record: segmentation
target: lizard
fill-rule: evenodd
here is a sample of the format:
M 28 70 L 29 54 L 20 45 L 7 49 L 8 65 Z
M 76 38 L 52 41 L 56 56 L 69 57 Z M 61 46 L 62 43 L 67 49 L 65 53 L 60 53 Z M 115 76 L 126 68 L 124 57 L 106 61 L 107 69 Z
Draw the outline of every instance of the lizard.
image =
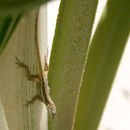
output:
M 22 68 L 25 69 L 26 75 L 28 79 L 28 80 L 33 81 L 35 81 L 39 83 L 39 87 L 40 93 L 33 97 L 32 100 L 28 101 L 27 102 L 25 105 L 29 105 L 33 103 L 38 100 L 45 103 L 46 106 L 49 112 L 50 111 L 52 114 L 53 118 L 55 117 L 56 113 L 56 107 L 49 94 L 50 93 L 50 89 L 48 85 L 48 68 L 49 68 L 47 63 L 47 59 L 45 56 L 45 62 L 44 69 L 43 71 L 41 60 L 39 49 L 39 45 L 37 36 L 38 32 L 37 33 L 38 29 L 37 30 L 38 23 L 38 19 L 39 9 L 36 17 L 35 28 L 35 41 L 36 45 L 37 55 L 39 66 L 39 74 L 33 74 L 35 75 L 31 74 L 31 73 L 28 66 L 26 65 L 16 57 L 16 61 L 15 63 Z

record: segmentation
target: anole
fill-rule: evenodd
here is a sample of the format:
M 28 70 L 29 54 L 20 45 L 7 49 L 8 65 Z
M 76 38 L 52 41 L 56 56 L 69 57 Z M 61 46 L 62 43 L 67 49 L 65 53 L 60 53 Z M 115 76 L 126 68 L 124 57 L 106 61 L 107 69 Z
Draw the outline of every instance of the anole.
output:
M 39 90 L 40 90 L 39 94 L 38 94 L 32 98 L 32 100 L 27 102 L 26 105 L 32 104 L 33 103 L 38 100 L 45 103 L 45 104 L 47 108 L 52 114 L 53 118 L 56 114 L 56 107 L 51 98 L 49 95 L 50 89 L 48 85 L 48 77 L 47 79 L 48 73 L 48 68 L 46 56 L 45 57 L 45 61 L 44 70 L 42 66 L 43 66 L 41 61 L 39 49 L 38 38 L 37 36 L 38 32 L 38 18 L 39 10 L 36 17 L 35 28 L 35 41 L 36 45 L 37 55 L 39 66 L 39 74 L 33 75 L 31 73 L 28 66 L 26 65 L 17 58 L 16 59 L 16 64 L 25 69 L 28 80 L 35 81 L 39 83 Z

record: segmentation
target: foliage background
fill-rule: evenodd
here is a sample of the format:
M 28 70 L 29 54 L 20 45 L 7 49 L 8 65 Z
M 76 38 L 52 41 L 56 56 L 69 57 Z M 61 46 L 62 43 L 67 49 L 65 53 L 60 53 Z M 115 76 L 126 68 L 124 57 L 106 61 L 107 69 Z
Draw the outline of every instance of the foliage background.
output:
M 89 44 L 90 34 L 92 30 L 93 21 L 97 4 L 97 1 L 72 1 L 65 1 L 61 1 L 61 5 L 58 18 L 55 36 L 54 37 L 53 49 L 52 49 L 50 66 L 49 73 L 49 83 L 51 87 L 51 94 L 56 104 L 58 109 L 58 113 L 56 119 L 52 122 L 50 118 L 49 123 L 49 128 L 54 130 L 55 129 L 57 130 L 61 128 L 68 129 L 74 128 L 74 130 L 81 129 L 88 129 L 95 130 L 97 127 L 110 90 L 112 82 L 118 66 L 130 29 L 129 12 L 130 11 L 128 5 L 130 4 L 128 0 L 123 1 L 121 0 L 109 0 L 107 7 L 98 26 L 93 38 L 88 52 L 87 48 Z M 5 15 L 1 15 L 0 30 L 1 49 L 3 50 L 8 41 L 10 37 L 14 31 L 18 22 L 27 9 L 27 7 L 31 8 L 32 3 L 30 3 L 30 7 L 25 5 L 29 5 L 24 0 L 22 4 L 13 1 L 11 6 L 4 6 L 6 9 Z M 6 3 L 10 2 L 5 0 L 1 5 Z M 87 53 L 88 59 L 86 63 L 85 59 Z M 85 41 L 87 43 L 85 47 L 84 45 Z M 74 110 L 76 105 L 77 111 Z M 64 111 L 64 115 L 62 115 L 62 111 Z M 79 102 L 78 102 L 77 97 L 79 97 Z M 82 12 L 77 12 L 77 9 L 80 11 Z M 58 91 L 61 94 L 57 94 Z M 86 24 L 87 20 L 89 22 Z M 80 90 L 80 85 L 82 86 Z M 1 10 L 3 10 L 2 6 Z M 14 12 L 18 12 L 14 14 Z M 62 31 L 60 30 L 62 27 Z M 40 1 L 36 2 L 39 3 Z M 74 13 L 76 12 L 79 14 Z M 84 30 L 87 29 L 87 31 Z

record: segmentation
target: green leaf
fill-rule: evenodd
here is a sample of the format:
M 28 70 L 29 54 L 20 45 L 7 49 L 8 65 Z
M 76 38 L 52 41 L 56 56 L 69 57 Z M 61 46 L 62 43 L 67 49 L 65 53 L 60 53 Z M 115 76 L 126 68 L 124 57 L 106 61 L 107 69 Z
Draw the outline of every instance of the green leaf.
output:
M 78 93 L 79 93 L 80 84 L 85 62 L 87 50 L 89 43 L 92 27 L 97 6 L 97 0 L 62 0 L 61 2 L 57 23 L 56 30 L 54 38 L 49 69 L 49 84 L 51 88 L 51 96 L 52 96 L 57 108 L 57 114 L 54 120 L 49 119 L 49 130 L 70 130 L 73 124 L 73 122 L 75 114 L 75 109 L 77 102 Z
M 1 15 L 0 20 L 0 56 L 9 39 L 16 27 L 16 26 L 18 23 L 21 17 L 21 14 L 18 15 L 8 16 L 3 17 L 5 16 L 2 17 Z
M 108 97 L 114 77 L 116 73 L 125 45 L 129 34 L 130 28 L 130 1 L 128 0 L 109 0 L 107 4 L 107 6 L 93 38 L 92 41 L 89 51 L 88 58 L 85 69 L 82 86 L 80 92 L 79 100 L 77 110 L 75 121 L 74 130 L 97 130 L 98 125 L 100 121 L 102 113 Z
M 46 2 L 50 0 L 1 0 L 0 3 L 0 14 L 2 15 L 15 13 L 15 14 L 20 12 L 24 12 L 31 9 L 32 8 L 40 6 L 41 4 Z
M 4 51 L 0 57 L 0 109 L 0 130 L 38 130 L 42 129 L 44 123 L 39 123 L 43 117 L 41 117 L 43 108 L 43 104 L 37 103 L 28 107 L 24 104 L 33 98 L 37 93 L 36 84 L 33 82 L 31 82 L 27 79 L 26 74 L 23 69 L 17 66 L 15 57 L 16 57 L 27 65 L 32 73 L 36 74 L 39 67 L 37 57 L 37 53 L 35 39 L 36 19 L 38 10 L 36 9 L 23 16 L 23 18 L 22 18 L 17 26 L 17 28 L 14 32 L 8 43 L 8 45 L 4 50 Z M 45 46 L 41 49 L 46 49 L 46 45 L 43 45 Z
M 1 54 L 4 49 L 4 48 L 8 42 L 9 39 L 13 33 L 22 15 L 23 14 L 27 12 L 28 10 L 32 9 L 37 6 L 41 6 L 39 5 L 46 2 L 50 0 L 32 0 L 34 1 L 26 0 L 20 0 L 22 1 L 14 0 L 3 0 L 5 1 L 0 1 L 0 56 Z

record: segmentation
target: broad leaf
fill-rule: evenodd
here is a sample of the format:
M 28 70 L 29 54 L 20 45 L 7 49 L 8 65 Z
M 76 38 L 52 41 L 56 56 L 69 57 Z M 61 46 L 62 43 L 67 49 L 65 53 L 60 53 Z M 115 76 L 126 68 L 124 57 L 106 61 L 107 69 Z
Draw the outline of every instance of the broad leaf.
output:
M 128 0 L 109 0 L 107 4 L 107 6 L 94 36 L 90 47 L 84 74 L 82 86 L 80 92 L 79 100 L 78 105 L 75 124 L 74 126 L 74 130 L 97 130 L 98 125 L 100 121 L 102 113 L 108 97 L 114 77 L 116 73 L 125 45 L 129 34 L 130 28 L 130 1 Z
M 97 5 L 97 0 L 62 0 L 61 3 L 60 7 L 59 12 L 56 29 L 53 45 L 51 56 L 49 74 L 49 80 L 51 91 L 51 95 L 57 107 L 57 114 L 54 120 L 50 119 L 49 124 L 49 130 L 70 130 L 72 127 L 75 115 L 75 110 L 77 102 L 77 99 L 79 92 L 81 81 L 82 76 L 84 68 L 85 59 L 86 59 L 87 50 L 89 43 L 93 23 Z

